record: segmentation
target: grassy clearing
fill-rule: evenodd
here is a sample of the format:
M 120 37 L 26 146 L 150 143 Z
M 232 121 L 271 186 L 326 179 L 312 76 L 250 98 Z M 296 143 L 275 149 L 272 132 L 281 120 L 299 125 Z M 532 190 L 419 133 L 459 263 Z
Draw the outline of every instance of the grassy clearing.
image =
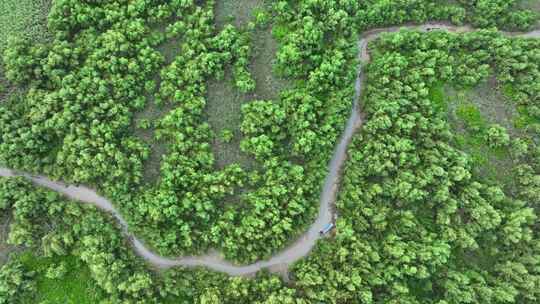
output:
M 10 216 L 7 212 L 6 214 L 0 214 L 0 267 L 6 263 L 11 253 L 17 251 L 18 248 L 7 243 L 9 231 Z
M 239 147 L 242 136 L 240 128 L 242 118 L 241 111 L 241 107 L 246 101 L 246 97 L 233 87 L 232 78 L 228 73 L 223 81 L 210 81 L 208 88 L 207 105 L 205 110 L 206 120 L 210 125 L 215 135 L 213 140 L 212 145 L 217 167 L 222 168 L 227 165 L 233 163 L 237 163 L 246 168 L 251 168 L 253 160 L 249 156 L 241 151 Z M 230 130 L 233 135 L 232 140 L 227 142 L 221 135 L 224 130 Z
M 227 72 L 223 80 L 211 80 L 208 85 L 206 113 L 206 118 L 216 135 L 212 145 L 218 169 L 230 163 L 237 163 L 246 168 L 253 168 L 255 164 L 253 159 L 241 151 L 239 147 L 242 137 L 240 129 L 242 119 L 241 108 L 243 104 L 253 100 L 270 100 L 279 98 L 279 92 L 288 85 L 284 80 L 277 77 L 273 71 L 273 64 L 278 46 L 272 35 L 271 26 L 263 29 L 257 29 L 252 37 L 253 58 L 249 68 L 256 83 L 255 91 L 244 95 L 234 88 L 231 72 Z M 263 1 L 219 1 L 216 6 L 216 18 L 218 25 L 233 19 L 226 17 L 231 15 L 235 17 L 233 23 L 239 26 L 243 26 L 250 20 L 253 13 L 264 8 Z M 228 143 L 220 137 L 223 130 L 229 130 L 233 132 L 233 139 Z
M 215 17 L 218 28 L 222 28 L 225 24 L 230 23 L 237 26 L 244 26 L 251 20 L 253 13 L 264 8 L 265 4 L 265 0 L 224 0 L 220 1 L 216 1 L 216 4 L 214 10 Z
M 540 15 L 540 0 L 522 0 L 520 6 L 520 7 L 525 9 L 529 9 L 535 12 Z M 540 19 L 536 24 L 535 28 L 540 29 Z
M 27 294 L 21 304 L 40 303 L 85 304 L 99 303 L 102 299 L 101 292 L 92 279 L 88 268 L 74 256 L 55 257 L 51 258 L 39 257 L 30 252 L 26 252 L 20 256 L 21 261 L 28 270 L 35 272 L 34 279 L 38 288 L 35 293 Z M 61 263 L 65 263 L 67 271 L 63 277 L 56 279 L 47 278 L 45 274 L 50 267 L 59 265 Z
M 41 41 L 48 38 L 46 27 L 46 21 L 49 10 L 51 4 L 51 0 L 2 0 L 0 3 L 0 50 L 4 49 L 9 36 L 24 37 L 29 38 L 35 41 Z
M 514 127 L 514 121 L 518 114 L 515 106 L 508 102 L 495 80 L 491 80 L 472 89 L 458 89 L 438 84 L 430 89 L 430 98 L 435 106 L 444 112 L 455 133 L 455 146 L 468 154 L 473 161 L 475 172 L 491 182 L 510 187 L 513 182 L 512 168 L 514 164 L 507 148 L 490 148 L 483 136 L 491 124 L 498 124 L 506 128 L 511 137 L 520 136 L 520 130 Z
M 49 38 L 46 28 L 46 22 L 49 9 L 51 4 L 51 0 L 0 0 L 0 55 L 4 51 L 9 37 L 13 36 L 22 38 L 24 37 L 34 41 L 43 41 Z M 9 85 L 4 76 L 3 66 L 0 59 L 0 102 L 4 101 L 15 89 Z
M 250 70 L 256 83 L 256 90 L 248 94 L 242 94 L 234 87 L 231 72 L 227 70 L 224 79 L 211 79 L 208 83 L 207 103 L 204 120 L 210 124 L 215 135 L 211 145 L 216 159 L 216 167 L 221 168 L 232 163 L 237 163 L 248 170 L 255 166 L 254 159 L 241 151 L 239 147 L 242 139 L 240 128 L 242 118 L 241 109 L 242 105 L 252 100 L 261 99 L 275 99 L 285 86 L 285 82 L 275 76 L 272 70 L 273 63 L 277 49 L 277 42 L 273 39 L 270 27 L 263 29 L 257 29 L 252 37 L 253 55 Z M 227 0 L 217 2 L 215 8 L 215 16 L 218 29 L 222 28 L 226 23 L 231 23 L 239 27 L 245 27 L 252 20 L 255 13 L 265 8 L 265 0 L 246 1 L 237 1 Z M 152 147 L 150 158 L 145 162 L 144 179 L 146 183 L 154 183 L 159 177 L 159 166 L 163 155 L 166 151 L 166 143 L 155 141 L 152 131 L 134 128 L 134 134 Z M 144 119 L 155 120 L 165 115 L 171 108 L 158 106 L 153 103 L 153 98 L 149 97 L 146 108 L 135 116 L 135 126 L 138 120 Z M 165 56 L 167 62 L 171 62 L 179 52 L 180 41 L 169 41 L 161 45 L 158 50 Z M 225 140 L 221 135 L 225 129 L 232 132 L 232 140 Z
M 149 159 L 146 160 L 143 165 L 143 182 L 147 184 L 153 184 L 158 180 L 160 173 L 160 165 L 162 157 L 167 153 L 167 144 L 163 140 L 159 141 L 154 138 L 154 128 L 144 129 L 137 127 L 141 120 L 146 120 L 153 122 L 159 119 L 171 110 L 172 106 L 168 105 L 156 105 L 153 98 L 149 97 L 146 104 L 145 108 L 141 111 L 135 114 L 133 126 L 133 135 L 149 145 L 150 147 L 150 154 Z

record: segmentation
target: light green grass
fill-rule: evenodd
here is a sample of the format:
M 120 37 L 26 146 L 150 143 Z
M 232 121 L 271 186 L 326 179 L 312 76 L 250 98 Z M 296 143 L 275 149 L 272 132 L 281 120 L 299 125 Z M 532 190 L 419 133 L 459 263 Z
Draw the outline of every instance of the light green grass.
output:
M 27 270 L 35 272 L 34 279 L 37 286 L 36 292 L 31 294 L 26 294 L 21 304 L 33 304 L 37 303 L 58 304 L 95 304 L 102 300 L 101 296 L 101 292 L 92 279 L 88 268 L 79 261 L 77 257 L 73 256 L 69 256 L 48 258 L 35 256 L 33 253 L 27 252 L 20 256 L 21 261 Z M 66 263 L 68 271 L 62 278 L 56 279 L 50 279 L 45 276 L 47 269 L 52 265 L 56 265 L 62 262 Z
M 487 123 L 484 118 L 483 118 L 479 108 L 475 104 L 468 102 L 457 105 L 456 112 L 456 116 L 460 119 L 465 123 L 467 128 L 475 130 L 483 130 L 487 127 Z

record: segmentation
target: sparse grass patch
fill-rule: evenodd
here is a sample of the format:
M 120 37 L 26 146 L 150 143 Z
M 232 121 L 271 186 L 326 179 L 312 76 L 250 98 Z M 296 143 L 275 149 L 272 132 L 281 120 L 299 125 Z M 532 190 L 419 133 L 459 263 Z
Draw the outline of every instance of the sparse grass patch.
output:
M 482 115 L 479 109 L 474 104 L 470 103 L 462 103 L 457 106 L 456 111 L 456 116 L 462 120 L 466 125 L 466 127 L 475 130 L 481 130 L 487 127 L 487 124 Z
M 277 41 L 273 38 L 270 26 L 263 28 L 258 28 L 252 35 L 253 56 L 249 68 L 256 85 L 255 90 L 247 94 L 243 94 L 234 88 L 233 81 L 230 71 L 226 71 L 224 79 L 220 80 L 213 79 L 208 83 L 207 103 L 205 111 L 206 118 L 216 136 L 213 141 L 213 149 L 218 169 L 232 163 L 237 163 L 246 168 L 254 168 L 256 164 L 254 159 L 240 150 L 240 143 L 243 137 L 240 128 L 242 120 L 242 115 L 241 111 L 242 105 L 254 100 L 274 100 L 278 98 L 281 91 L 288 86 L 284 79 L 277 77 L 273 71 L 273 65 L 278 47 Z M 223 130 L 232 130 L 233 136 L 230 141 L 225 141 L 220 135 Z M 228 5 L 233 5 L 226 1 L 217 5 L 218 9 Z
M 496 124 L 512 127 L 515 114 L 514 107 L 505 99 L 503 94 L 496 87 L 496 82 L 491 81 L 471 89 L 457 89 L 446 86 L 440 90 L 436 87 L 430 90 L 430 97 L 435 106 L 441 103 L 440 93 L 442 92 L 442 103 L 446 107 L 447 118 L 455 133 L 454 142 L 455 146 L 468 154 L 473 163 L 474 171 L 490 182 L 511 187 L 514 178 L 512 172 L 513 163 L 508 147 L 489 148 L 485 136 L 487 131 L 491 125 Z M 517 132 L 509 129 L 517 137 Z
M 98 303 L 102 298 L 100 289 L 95 285 L 88 268 L 76 257 L 71 255 L 67 256 L 47 258 L 37 256 L 30 252 L 26 252 L 18 257 L 27 270 L 35 272 L 34 279 L 37 285 L 37 289 L 35 293 L 25 295 L 24 299 L 20 304 L 33 304 L 38 303 L 57 304 L 91 304 Z M 55 279 L 48 278 L 46 275 L 47 270 L 52 266 L 58 265 L 61 263 L 65 263 L 67 271 L 62 277 Z
M 0 55 L 2 54 L 7 45 L 8 38 L 12 36 L 20 38 L 26 38 L 35 41 L 44 41 L 48 39 L 48 33 L 46 28 L 47 18 L 51 3 L 51 0 L 0 0 Z M 2 60 L 0 58 L 0 103 L 4 101 L 15 89 L 9 85 L 4 75 Z
M 7 213 L 3 214 L 0 214 L 0 267 L 6 263 L 11 253 L 17 250 L 17 247 L 14 246 L 7 243 L 9 231 L 10 217 L 11 216 Z
M 241 93 L 233 87 L 232 78 L 228 72 L 225 79 L 221 81 L 211 81 L 208 87 L 207 105 L 205 110 L 206 120 L 210 125 L 214 134 L 214 138 L 212 144 L 213 151 L 216 159 L 216 164 L 218 168 L 222 168 L 227 165 L 233 163 L 237 163 L 246 168 L 252 168 L 254 160 L 248 155 L 240 150 L 240 143 L 242 136 L 240 129 L 242 119 L 241 106 L 249 99 L 246 95 Z M 226 141 L 221 135 L 224 130 L 230 130 L 232 137 Z
M 150 152 L 149 159 L 146 160 L 143 165 L 143 182 L 147 184 L 153 184 L 158 180 L 160 173 L 160 165 L 162 157 L 167 151 L 167 145 L 163 140 L 159 141 L 155 139 L 154 132 L 154 128 L 152 124 L 171 110 L 172 106 L 168 104 L 162 105 L 157 105 L 152 97 L 148 97 L 145 108 L 141 111 L 135 114 L 134 121 L 133 134 L 141 140 L 150 146 Z M 146 129 L 137 126 L 143 121 L 147 121 L 151 123 L 150 127 Z
M 539 15 L 540 15 L 540 1 L 538 0 L 522 0 L 520 6 L 520 7 L 525 9 L 529 9 L 535 12 Z M 536 25 L 536 28 L 540 28 L 540 21 L 538 21 Z
M 4 49 L 9 36 L 21 37 L 25 37 L 35 41 L 41 41 L 47 38 L 46 25 L 48 12 L 51 4 L 51 0 L 2 0 L 0 3 L 0 52 Z
M 222 0 L 216 2 L 214 13 L 215 14 L 216 22 L 219 28 L 228 23 L 231 23 L 237 26 L 243 26 L 253 19 L 252 18 L 257 11 L 265 7 L 265 0 Z

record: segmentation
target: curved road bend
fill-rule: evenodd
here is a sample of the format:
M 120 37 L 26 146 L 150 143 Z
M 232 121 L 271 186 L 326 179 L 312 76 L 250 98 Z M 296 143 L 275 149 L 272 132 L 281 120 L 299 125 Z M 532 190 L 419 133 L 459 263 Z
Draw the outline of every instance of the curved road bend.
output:
M 319 213 L 315 223 L 298 239 L 291 245 L 268 260 L 258 262 L 248 265 L 235 265 L 225 260 L 216 251 L 200 256 L 190 256 L 175 258 L 162 257 L 152 252 L 136 237 L 130 233 L 126 222 L 114 207 L 109 200 L 99 195 L 93 190 L 83 186 L 67 186 L 59 182 L 52 181 L 42 176 L 36 177 L 26 174 L 19 174 L 7 168 L 0 168 L 0 176 L 8 177 L 22 175 L 37 184 L 61 193 L 74 200 L 92 204 L 101 209 L 111 213 L 118 221 L 122 227 L 123 233 L 131 242 L 137 254 L 153 266 L 160 268 L 168 268 L 178 266 L 194 267 L 201 266 L 236 276 L 241 275 L 249 275 L 267 267 L 271 271 L 286 274 L 288 266 L 308 254 L 319 238 L 319 231 L 327 224 L 333 221 L 332 216 L 331 206 L 335 199 L 338 187 L 340 171 L 346 159 L 346 150 L 356 130 L 362 123 L 358 102 L 361 95 L 363 77 L 360 71 L 356 80 L 353 107 L 344 132 L 335 150 L 329 165 L 329 173 L 325 180 L 321 195 Z M 403 28 L 425 31 L 433 29 L 461 32 L 472 31 L 470 27 L 457 27 L 442 23 L 427 23 L 419 26 L 414 25 L 371 30 L 364 33 L 364 37 L 359 42 L 359 58 L 366 63 L 370 60 L 367 48 L 369 42 L 375 39 L 382 33 L 398 31 Z M 504 33 L 507 35 L 534 38 L 540 38 L 540 29 L 526 33 Z

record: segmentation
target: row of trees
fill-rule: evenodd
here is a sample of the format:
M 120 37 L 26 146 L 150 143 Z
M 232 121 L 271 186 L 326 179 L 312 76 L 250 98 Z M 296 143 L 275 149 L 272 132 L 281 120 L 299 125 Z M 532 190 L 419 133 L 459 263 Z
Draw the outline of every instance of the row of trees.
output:
M 408 22 L 423 23 L 432 20 L 441 21 L 449 21 L 455 24 L 471 24 L 476 27 L 482 28 L 495 26 L 511 30 L 518 30 L 525 31 L 531 28 L 537 21 L 537 14 L 529 10 L 518 9 L 519 0 L 462 0 L 454 1 L 418 0 L 393 1 L 379 0 L 370 0 L 368 1 L 362 1 L 356 17 L 357 23 L 364 29 L 398 24 L 402 24 Z

